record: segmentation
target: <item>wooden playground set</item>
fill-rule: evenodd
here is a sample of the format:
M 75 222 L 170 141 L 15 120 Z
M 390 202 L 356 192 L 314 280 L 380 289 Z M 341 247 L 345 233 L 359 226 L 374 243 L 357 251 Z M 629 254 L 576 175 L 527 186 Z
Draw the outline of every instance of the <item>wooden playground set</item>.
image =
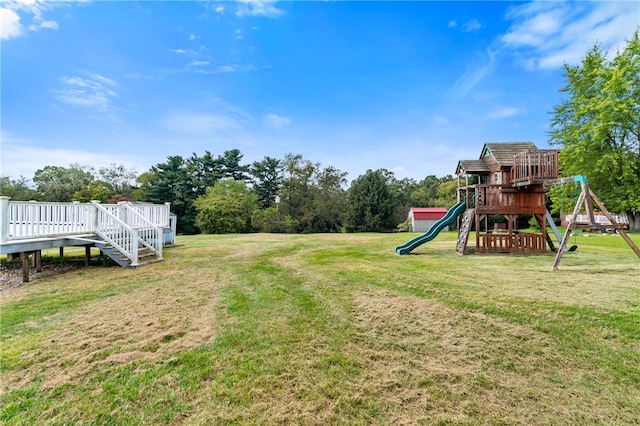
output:
M 585 176 L 559 177 L 558 150 L 539 150 L 532 142 L 507 142 L 503 143 L 485 143 L 478 160 L 460 160 L 456 170 L 458 178 L 458 202 L 439 223 L 434 224 L 428 232 L 396 248 L 397 254 L 408 254 L 416 247 L 431 240 L 446 226 L 458 220 L 458 238 L 455 251 L 462 255 L 470 253 L 507 253 L 536 254 L 545 253 L 549 249 L 557 251 L 552 270 L 557 269 L 563 254 L 577 248 L 567 246 L 571 233 L 578 229 L 589 230 L 602 228 L 595 220 L 594 203 L 610 222 L 609 228 L 620 234 L 639 258 L 640 250 L 624 231 L 625 226 L 620 224 L 591 190 Z M 563 237 L 559 233 L 547 209 L 547 187 L 568 183 L 579 185 L 581 192 Z M 517 219 L 522 215 L 533 215 L 540 226 L 540 232 L 519 232 Z M 587 218 L 586 223 L 578 223 L 576 218 L 582 210 Z M 504 217 L 504 223 L 490 225 L 490 218 Z M 475 247 L 470 247 L 469 238 L 471 231 L 475 231 Z M 557 248 L 547 230 L 549 225 L 558 243 Z

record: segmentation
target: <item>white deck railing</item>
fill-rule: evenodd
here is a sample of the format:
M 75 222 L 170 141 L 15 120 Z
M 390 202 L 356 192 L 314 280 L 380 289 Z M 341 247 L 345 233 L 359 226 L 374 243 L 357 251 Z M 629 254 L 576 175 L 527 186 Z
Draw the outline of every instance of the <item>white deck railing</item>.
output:
M 108 231 L 121 232 L 116 230 L 118 221 L 135 232 L 139 239 L 145 241 L 144 245 L 161 256 L 162 238 L 162 228 L 169 228 L 169 204 L 139 204 L 124 202 L 118 204 L 76 203 L 54 203 L 11 201 L 9 197 L 0 196 L 0 244 L 44 238 L 66 237 L 76 235 L 104 233 Z
M 5 211 L 6 215 L 3 219 L 3 226 L 6 222 L 6 234 L 2 240 L 6 241 L 70 235 L 77 234 L 90 233 L 94 227 L 95 208 L 88 205 L 76 203 L 46 203 L 24 202 L 8 202 Z
M 120 252 L 131 260 L 131 266 L 136 266 L 139 264 L 138 259 L 139 249 L 145 248 L 154 253 L 158 259 L 162 259 L 162 248 L 163 244 L 162 235 L 162 230 L 148 220 L 129 205 L 129 203 L 119 203 L 115 209 L 110 205 L 102 205 L 95 203 L 94 205 L 97 209 L 97 222 L 96 233 L 103 239 L 108 242 Z

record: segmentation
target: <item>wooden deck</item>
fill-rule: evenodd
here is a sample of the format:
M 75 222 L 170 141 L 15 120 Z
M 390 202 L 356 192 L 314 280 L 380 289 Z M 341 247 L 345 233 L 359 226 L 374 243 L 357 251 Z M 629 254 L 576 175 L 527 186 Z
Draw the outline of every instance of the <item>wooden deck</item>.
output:
M 136 267 L 141 264 L 143 259 L 162 260 L 162 247 L 168 242 L 167 234 L 175 235 L 175 219 L 172 223 L 169 203 L 160 205 L 155 204 L 126 202 L 104 205 L 97 203 L 54 203 L 11 201 L 9 197 L 1 196 L 0 201 L 0 254 L 28 256 L 44 249 L 71 246 L 97 247 L 122 266 Z

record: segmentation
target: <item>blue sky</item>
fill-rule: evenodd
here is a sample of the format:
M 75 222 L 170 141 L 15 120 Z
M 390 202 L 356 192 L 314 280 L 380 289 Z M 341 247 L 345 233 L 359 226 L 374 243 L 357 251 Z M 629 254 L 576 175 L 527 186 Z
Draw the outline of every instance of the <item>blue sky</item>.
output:
M 546 148 L 550 110 L 563 99 L 563 63 L 576 64 L 596 42 L 613 55 L 640 25 L 640 2 L 493 2 L 229 1 L 134 2 L 130 1 L 45 2 L 21 0 L 0 2 L 1 34 L 1 175 L 30 178 L 37 169 L 47 165 L 67 166 L 72 163 L 97 167 L 121 163 L 141 173 L 172 155 L 217 154 L 237 147 L 244 155 L 245 163 L 291 153 L 348 172 L 350 180 L 370 169 L 387 168 L 399 178 L 453 174 L 458 160 L 477 158 L 485 141 L 531 141 Z

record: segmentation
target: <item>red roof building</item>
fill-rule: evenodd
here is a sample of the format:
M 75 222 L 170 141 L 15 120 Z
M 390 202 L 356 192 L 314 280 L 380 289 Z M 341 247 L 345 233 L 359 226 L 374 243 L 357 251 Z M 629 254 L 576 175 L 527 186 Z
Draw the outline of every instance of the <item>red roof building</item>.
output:
M 414 232 L 427 232 L 433 224 L 446 215 L 447 209 L 439 207 L 430 207 L 424 208 L 414 207 L 409 210 L 409 217 L 411 224 L 411 230 Z M 448 231 L 448 227 L 446 227 L 443 231 Z

